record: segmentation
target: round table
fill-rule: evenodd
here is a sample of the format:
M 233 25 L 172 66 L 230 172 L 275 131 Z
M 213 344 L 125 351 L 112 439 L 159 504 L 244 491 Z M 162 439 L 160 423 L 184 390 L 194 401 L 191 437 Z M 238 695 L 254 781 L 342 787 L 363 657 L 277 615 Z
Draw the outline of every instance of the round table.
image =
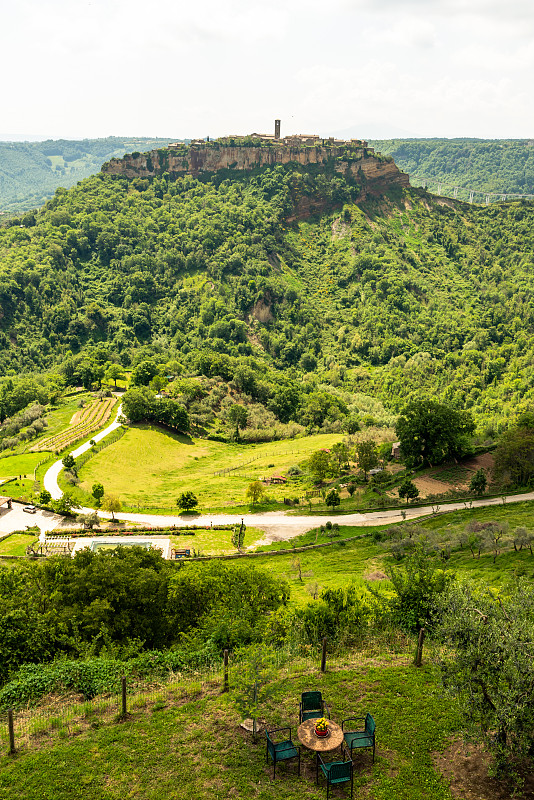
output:
M 344 739 L 344 733 L 340 726 L 329 720 L 328 725 L 329 735 L 325 737 L 318 737 L 315 733 L 315 729 L 316 719 L 309 719 L 304 722 L 298 727 L 297 734 L 300 743 L 305 747 L 318 753 L 332 751 L 341 745 Z

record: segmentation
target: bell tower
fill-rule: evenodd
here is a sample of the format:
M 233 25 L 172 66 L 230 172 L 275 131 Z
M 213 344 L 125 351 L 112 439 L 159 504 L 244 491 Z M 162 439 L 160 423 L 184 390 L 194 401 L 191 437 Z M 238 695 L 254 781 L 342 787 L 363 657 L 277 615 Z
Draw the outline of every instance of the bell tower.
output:
M 274 137 L 276 140 L 280 139 L 280 130 L 281 122 L 279 119 L 275 119 L 275 130 Z

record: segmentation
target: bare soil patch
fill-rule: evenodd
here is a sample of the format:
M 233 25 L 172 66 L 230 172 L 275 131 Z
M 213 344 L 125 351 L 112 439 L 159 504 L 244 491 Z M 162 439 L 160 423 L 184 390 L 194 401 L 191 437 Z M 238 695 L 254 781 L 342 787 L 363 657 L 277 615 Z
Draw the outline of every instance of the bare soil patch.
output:
M 376 570 L 368 574 L 364 574 L 364 579 L 370 581 L 374 581 L 389 580 L 388 576 L 383 572 L 379 570 Z
M 476 471 L 482 467 L 487 473 L 491 474 L 494 466 L 494 454 L 489 452 L 477 456 L 462 463 L 462 465 L 468 469 Z
M 467 745 L 456 740 L 442 753 L 434 754 L 434 764 L 444 777 L 450 780 L 450 788 L 453 796 L 465 800 L 511 800 L 512 796 L 517 800 L 531 800 L 534 796 L 534 774 L 525 774 L 525 784 L 521 793 L 513 794 L 513 787 L 507 782 L 488 775 L 488 771 L 491 763 L 491 756 L 479 745 L 471 744 Z
M 422 499 L 429 495 L 444 494 L 450 490 L 450 485 L 442 481 L 424 476 L 426 477 L 416 478 L 413 481 L 419 490 L 419 495 Z

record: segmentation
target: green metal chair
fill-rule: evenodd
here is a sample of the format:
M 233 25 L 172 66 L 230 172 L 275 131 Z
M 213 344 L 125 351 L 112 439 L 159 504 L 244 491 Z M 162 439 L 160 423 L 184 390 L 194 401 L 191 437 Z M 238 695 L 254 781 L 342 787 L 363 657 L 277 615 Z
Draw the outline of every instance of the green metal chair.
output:
M 269 755 L 273 762 L 273 781 L 275 778 L 276 768 L 276 764 L 281 761 L 298 758 L 298 774 L 300 777 L 300 747 L 294 745 L 291 738 L 291 727 L 284 727 L 265 731 L 266 735 L 266 763 L 269 763 Z M 284 736 L 282 735 L 287 734 L 287 738 L 278 741 L 279 737 Z
M 322 698 L 322 693 L 318 691 L 302 692 L 299 710 L 299 724 L 307 720 L 326 716 L 330 719 L 330 710 L 328 705 Z
M 353 757 L 353 749 L 371 747 L 373 748 L 373 764 L 375 759 L 375 736 L 376 726 L 375 721 L 371 714 L 367 713 L 365 717 L 348 718 L 342 721 L 342 729 L 344 733 L 344 741 L 349 749 L 351 758 Z M 364 719 L 364 728 L 359 730 L 349 730 L 345 731 L 345 723 L 352 722 L 358 722 Z
M 348 757 L 348 753 L 343 749 L 345 760 L 329 762 L 324 760 L 321 753 L 317 753 L 316 782 L 318 785 L 320 772 L 326 778 L 327 792 L 327 800 L 328 800 L 330 787 L 344 783 L 350 782 L 351 789 L 350 794 L 351 800 L 353 796 L 353 766 L 352 759 Z

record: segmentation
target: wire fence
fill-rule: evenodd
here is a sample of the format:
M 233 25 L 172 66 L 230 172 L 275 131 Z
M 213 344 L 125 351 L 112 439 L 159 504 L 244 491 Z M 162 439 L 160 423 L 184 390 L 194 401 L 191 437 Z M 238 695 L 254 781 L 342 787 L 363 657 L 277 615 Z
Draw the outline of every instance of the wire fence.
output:
M 171 704 L 181 704 L 207 693 L 219 693 L 232 690 L 234 674 L 239 670 L 241 664 L 225 651 L 222 659 L 210 665 L 189 672 L 170 672 L 166 677 L 148 682 L 130 677 L 119 680 L 111 691 L 81 700 L 79 693 L 47 695 L 36 706 L 9 710 L 0 713 L 0 754 L 32 749 L 51 739 L 65 740 L 89 730 L 115 724 L 139 712 L 157 710 Z M 414 637 L 392 628 L 381 632 L 380 637 L 368 637 L 357 642 L 331 648 L 325 638 L 314 646 L 301 644 L 272 650 L 272 666 L 276 669 L 278 681 L 308 676 L 315 682 L 320 673 L 351 669 L 368 659 L 383 659 L 387 662 L 412 663 L 417 657 L 417 642 Z

